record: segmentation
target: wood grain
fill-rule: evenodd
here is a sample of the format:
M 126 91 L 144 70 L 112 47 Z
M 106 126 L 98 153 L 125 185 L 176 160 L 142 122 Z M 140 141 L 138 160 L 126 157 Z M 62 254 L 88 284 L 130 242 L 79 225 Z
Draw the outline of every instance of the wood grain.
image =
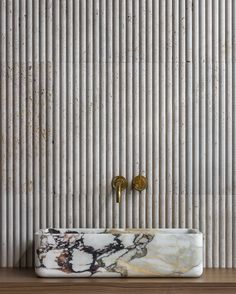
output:
M 33 269 L 0 269 L 0 293 L 4 293 L 8 294 L 17 293 L 21 294 L 26 293 L 46 294 L 63 293 L 71 294 L 72 293 L 84 293 L 88 294 L 95 293 L 117 293 L 127 294 L 133 293 L 138 294 L 145 293 L 180 294 L 198 293 L 202 294 L 213 293 L 236 294 L 236 269 L 205 269 L 204 274 L 199 278 L 90 278 L 37 278 Z

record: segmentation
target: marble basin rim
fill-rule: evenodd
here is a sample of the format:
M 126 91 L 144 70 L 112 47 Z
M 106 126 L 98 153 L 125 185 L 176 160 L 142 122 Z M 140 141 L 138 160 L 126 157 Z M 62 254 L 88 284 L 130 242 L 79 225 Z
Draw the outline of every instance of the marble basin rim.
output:
M 35 233 L 35 270 L 37 275 L 43 277 L 200 277 L 203 271 L 203 235 L 198 229 L 126 229 L 114 228 L 110 229 L 68 228 L 49 228 L 40 230 Z

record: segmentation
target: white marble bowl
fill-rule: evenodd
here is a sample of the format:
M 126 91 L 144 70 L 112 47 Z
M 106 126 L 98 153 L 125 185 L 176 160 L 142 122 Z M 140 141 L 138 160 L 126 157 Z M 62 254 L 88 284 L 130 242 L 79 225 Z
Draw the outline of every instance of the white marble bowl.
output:
M 78 229 L 51 229 L 41 230 L 35 234 L 35 270 L 37 275 L 43 277 L 199 277 L 203 271 L 203 235 L 198 230 L 192 229 Z

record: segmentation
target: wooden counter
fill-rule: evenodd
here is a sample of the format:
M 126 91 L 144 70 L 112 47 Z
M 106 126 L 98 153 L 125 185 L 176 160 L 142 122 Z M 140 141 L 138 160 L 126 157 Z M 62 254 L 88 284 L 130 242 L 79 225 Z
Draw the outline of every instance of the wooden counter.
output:
M 236 269 L 206 269 L 202 277 L 198 278 L 89 278 L 39 278 L 35 276 L 33 269 L 2 269 L 0 271 L 0 293 L 8 294 L 11 293 L 29 293 L 52 294 L 56 293 L 59 294 L 63 293 L 67 294 L 74 293 L 84 293 L 88 294 L 93 293 L 114 293 L 125 294 L 129 293 L 142 294 L 148 293 L 177 294 L 184 294 L 199 293 L 203 294 L 212 293 L 236 294 Z

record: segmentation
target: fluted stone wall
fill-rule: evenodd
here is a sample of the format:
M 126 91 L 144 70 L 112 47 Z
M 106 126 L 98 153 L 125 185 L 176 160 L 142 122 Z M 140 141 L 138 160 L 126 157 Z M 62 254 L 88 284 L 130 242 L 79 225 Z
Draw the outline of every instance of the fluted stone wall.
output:
M 205 233 L 205 265 L 209 267 L 236 267 L 236 90 L 236 0 L 116 0 L 0 0 L 0 246 L 0 266 L 32 266 L 32 234 L 40 228 L 53 227 L 196 227 Z M 128 179 L 129 187 L 120 205 L 116 204 L 111 185 L 112 177 L 121 174 Z M 140 194 L 131 190 L 131 180 L 140 173 L 148 177 L 148 189 Z

